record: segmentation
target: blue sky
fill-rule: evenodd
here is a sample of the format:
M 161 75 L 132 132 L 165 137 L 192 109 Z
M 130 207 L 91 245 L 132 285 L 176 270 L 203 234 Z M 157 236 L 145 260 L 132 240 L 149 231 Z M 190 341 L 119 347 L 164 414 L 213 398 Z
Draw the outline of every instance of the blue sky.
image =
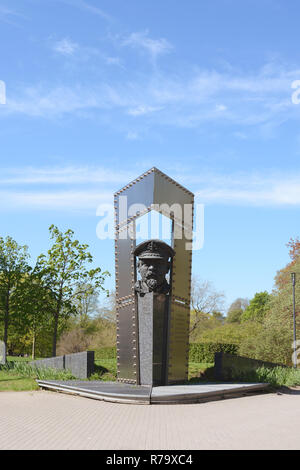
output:
M 89 243 L 96 263 L 113 274 L 106 287 L 112 288 L 114 279 L 113 240 L 98 240 L 96 208 L 99 204 L 112 202 L 112 193 L 148 169 L 156 166 L 195 193 L 197 202 L 205 205 L 205 240 L 203 248 L 193 254 L 193 272 L 204 279 L 212 281 L 217 289 L 225 292 L 228 305 L 237 297 L 252 297 L 258 290 L 271 290 L 276 272 L 288 262 L 288 251 L 285 245 L 290 238 L 299 235 L 300 181 L 300 105 L 292 103 L 292 83 L 300 78 L 299 25 L 300 4 L 295 0 L 213 0 L 165 1 L 123 0 L 0 0 L 0 80 L 6 84 L 6 104 L 0 104 L 0 180 L 1 236 L 11 235 L 20 243 L 29 244 L 33 259 L 49 246 L 48 227 L 53 223 L 63 229 L 72 228 L 80 240 Z

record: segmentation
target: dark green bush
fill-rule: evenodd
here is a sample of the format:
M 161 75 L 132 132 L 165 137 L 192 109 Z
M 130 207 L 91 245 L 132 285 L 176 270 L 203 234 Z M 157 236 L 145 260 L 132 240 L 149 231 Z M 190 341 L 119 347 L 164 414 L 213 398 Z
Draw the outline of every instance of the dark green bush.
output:
M 274 387 L 283 386 L 300 386 L 300 370 L 289 367 L 279 367 L 269 368 L 263 366 L 255 370 L 237 371 L 233 371 L 232 380 L 238 381 L 249 382 L 268 383 Z
M 104 359 L 116 359 L 116 347 L 105 347 L 103 348 L 102 348 L 95 350 L 95 360 Z
M 223 352 L 231 354 L 237 354 L 238 350 L 238 345 L 230 343 L 212 343 L 209 342 L 205 343 L 191 343 L 189 347 L 189 362 L 206 363 L 214 363 L 214 354 L 217 352 Z M 104 359 L 116 359 L 116 347 L 106 347 L 95 350 L 95 360 Z
M 217 352 L 222 352 L 230 354 L 237 354 L 238 350 L 238 345 L 231 343 L 216 343 L 208 342 L 206 343 L 190 343 L 189 348 L 189 362 L 195 362 L 199 363 L 203 362 L 208 363 L 214 363 L 214 354 Z

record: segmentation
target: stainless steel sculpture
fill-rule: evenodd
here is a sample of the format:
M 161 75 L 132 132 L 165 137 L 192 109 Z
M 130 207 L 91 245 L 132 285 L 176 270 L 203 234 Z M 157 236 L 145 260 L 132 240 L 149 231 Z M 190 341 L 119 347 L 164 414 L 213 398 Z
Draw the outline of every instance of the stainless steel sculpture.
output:
M 151 309 L 162 313 L 162 317 L 166 314 L 168 319 L 165 334 L 167 339 L 166 354 L 163 367 L 160 366 L 158 377 L 153 368 L 154 377 L 153 383 L 162 382 L 166 384 L 182 382 L 187 379 L 188 365 L 188 345 L 190 310 L 191 276 L 192 253 L 191 247 L 194 195 L 186 189 L 156 168 L 153 168 L 114 194 L 115 216 L 115 229 L 116 290 L 117 310 L 117 339 L 118 381 L 137 384 L 150 379 L 143 377 L 144 368 L 141 360 L 139 348 L 139 315 L 142 307 L 141 302 L 143 290 L 147 289 L 147 283 L 137 280 L 137 266 L 136 256 L 142 255 L 138 263 L 138 269 L 141 270 L 143 257 L 143 247 L 150 253 L 150 248 L 145 245 L 136 251 L 135 232 L 136 219 L 142 215 L 152 210 L 156 210 L 172 220 L 172 247 L 169 247 L 169 257 L 172 261 L 172 265 L 166 265 L 159 274 L 160 280 L 165 276 L 167 267 L 171 267 L 170 278 L 170 288 L 166 289 L 166 283 L 162 281 L 160 287 L 163 292 L 156 292 L 152 289 L 153 296 Z M 161 296 L 167 296 L 169 301 L 161 303 Z M 157 240 L 151 240 L 145 243 L 157 243 Z

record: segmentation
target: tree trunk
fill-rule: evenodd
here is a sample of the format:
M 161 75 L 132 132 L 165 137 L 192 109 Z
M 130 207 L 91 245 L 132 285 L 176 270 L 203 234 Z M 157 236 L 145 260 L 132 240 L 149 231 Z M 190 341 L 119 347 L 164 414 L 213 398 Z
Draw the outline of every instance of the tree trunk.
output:
M 62 305 L 62 301 L 63 293 L 62 295 L 63 289 L 63 285 L 61 284 L 59 293 L 56 305 L 56 310 L 54 314 L 54 328 L 53 337 L 52 356 L 55 357 L 56 357 L 57 333 L 58 331 L 58 323 L 60 312 L 60 310 Z
M 6 298 L 5 310 L 4 317 L 4 340 L 6 355 L 7 357 L 8 349 L 7 343 L 8 339 L 8 334 L 9 316 L 9 300 L 10 300 L 9 296 L 9 292 L 8 291 Z
M 56 350 L 57 338 L 58 324 L 59 312 L 56 312 L 54 318 L 54 326 L 53 337 L 52 354 L 53 357 L 56 357 Z
M 32 360 L 35 360 L 35 351 L 36 337 L 36 333 L 34 329 L 33 331 L 32 346 Z

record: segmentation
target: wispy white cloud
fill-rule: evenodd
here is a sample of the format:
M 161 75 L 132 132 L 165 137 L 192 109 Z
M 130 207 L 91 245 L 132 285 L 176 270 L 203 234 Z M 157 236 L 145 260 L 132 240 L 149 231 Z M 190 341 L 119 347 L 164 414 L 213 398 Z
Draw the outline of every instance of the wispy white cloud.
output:
M 82 0 L 78 0 L 77 3 L 80 8 L 84 9 L 89 12 L 95 15 L 99 16 L 108 21 L 111 21 L 112 19 L 113 18 L 101 9 L 92 5 L 89 3 Z
M 122 46 L 129 46 L 135 48 L 141 49 L 149 54 L 150 54 L 151 58 L 155 60 L 158 56 L 167 53 L 171 51 L 173 47 L 165 38 L 155 39 L 150 38 L 148 30 L 141 32 L 134 32 L 130 34 L 127 38 L 122 41 Z
M 225 176 L 211 175 L 206 175 L 206 181 L 197 179 L 191 175 L 188 180 L 198 186 L 196 193 L 197 201 L 204 203 L 213 203 L 231 205 L 270 206 L 278 207 L 281 206 L 300 206 L 300 174 L 282 174 L 276 173 L 267 175 L 246 173 L 244 174 L 233 174 Z
M 140 116 L 159 111 L 163 108 L 162 107 L 152 106 L 145 106 L 141 105 L 134 108 L 128 110 L 128 114 L 132 116 Z
M 79 85 L 72 87 L 62 87 L 45 89 L 40 86 L 25 88 L 21 96 L 7 99 L 7 104 L 5 108 L 1 109 L 4 114 L 13 114 L 18 113 L 38 117 L 52 117 L 77 112 L 84 110 L 102 109 L 111 105 L 112 101 L 109 97 L 109 93 L 106 94 L 104 89 L 98 91 L 88 90 Z
M 89 73 L 91 69 L 94 71 L 97 66 L 104 64 L 110 66 L 118 66 L 122 67 L 122 60 L 118 57 L 111 57 L 107 55 L 102 51 L 99 48 L 90 46 L 91 45 L 80 44 L 68 37 L 63 38 L 58 40 L 50 36 L 48 40 L 50 44 L 50 48 L 58 55 L 61 55 L 68 59 L 70 65 L 72 62 L 72 68 L 76 64 L 82 67 L 82 63 L 89 64 L 90 69 L 86 69 L 86 73 Z M 72 70 L 75 71 L 74 67 Z
M 111 192 L 104 192 L 87 190 L 85 191 L 41 191 L 14 191 L 0 191 L 0 210 L 4 211 L 11 210 L 64 210 L 91 210 L 95 211 L 99 204 L 108 203 L 112 203 L 112 196 Z
M 17 16 L 18 14 L 13 10 L 3 5 L 0 5 L 0 15 L 7 16 L 5 15 L 10 16 L 10 15 L 13 16 Z
M 139 135 L 138 133 L 133 131 L 129 131 L 126 136 L 127 140 L 137 140 L 139 139 Z
M 106 56 L 105 59 L 106 64 L 111 65 L 121 66 L 122 65 L 122 61 L 121 60 L 119 57 L 112 57 Z
M 68 38 L 65 38 L 61 40 L 54 43 L 53 47 L 54 51 L 66 56 L 73 55 L 76 50 L 78 50 L 78 44 L 72 41 Z
M 23 14 L 16 10 L 11 8 L 4 5 L 0 5 L 0 21 L 1 21 L 5 22 L 14 26 L 18 26 L 14 19 L 21 18 L 25 19 L 26 18 Z
M 237 131 L 233 133 L 233 136 L 237 138 L 237 139 L 246 140 L 247 138 L 247 134 L 243 132 Z
M 112 21 L 112 17 L 103 10 L 102 9 L 91 4 L 90 3 L 83 0 L 58 0 L 62 3 L 78 8 L 94 15 L 98 16 L 107 21 Z
M 226 111 L 227 109 L 227 107 L 226 106 L 221 104 L 217 104 L 216 106 L 216 110 L 222 112 L 222 111 Z
M 17 210 L 21 209 L 34 210 L 95 210 L 100 203 L 112 203 L 113 193 L 145 170 L 140 168 L 129 171 L 117 172 L 112 169 L 103 167 L 74 167 L 32 168 L 4 169 L 1 173 L 0 183 L 2 187 L 0 194 L 0 210 Z M 300 174 L 258 173 L 234 173 L 226 175 L 204 172 L 200 175 L 192 170 L 188 173 L 174 171 L 172 177 L 180 183 L 194 191 L 197 203 L 245 206 L 277 207 L 300 206 Z M 127 138 L 137 138 L 133 135 Z M 48 189 L 43 189 L 46 184 Z M 6 189 L 2 188 L 6 185 Z
M 118 125 L 123 116 L 128 133 L 128 115 L 136 118 L 147 120 L 150 125 L 171 125 L 177 127 L 196 127 L 206 123 L 227 123 L 239 126 L 238 132 L 243 132 L 243 127 L 248 126 L 262 127 L 267 126 L 269 130 L 287 119 L 299 119 L 300 107 L 293 104 L 291 100 L 292 91 L 291 84 L 293 80 L 300 77 L 300 69 L 288 67 L 284 69 L 273 66 L 268 69 L 262 68 L 251 75 L 239 72 L 231 73 L 212 70 L 197 70 L 171 76 L 160 73 L 137 75 L 124 80 L 103 81 L 84 86 L 79 82 L 71 86 L 52 87 L 52 86 L 38 85 L 21 89 L 18 92 L 11 90 L 5 107 L 1 108 L 0 113 L 5 115 L 17 113 L 40 117 L 53 117 L 67 114 L 93 116 L 96 112 L 109 118 L 111 112 L 118 111 Z M 65 43 L 61 45 L 63 53 L 73 55 L 74 46 Z
M 71 166 L 67 167 L 43 167 L 1 168 L 0 185 L 23 185 L 46 184 L 56 185 L 61 184 L 68 184 L 103 183 L 121 184 L 128 179 L 132 178 L 132 174 L 128 171 L 117 171 L 103 167 L 81 167 Z

